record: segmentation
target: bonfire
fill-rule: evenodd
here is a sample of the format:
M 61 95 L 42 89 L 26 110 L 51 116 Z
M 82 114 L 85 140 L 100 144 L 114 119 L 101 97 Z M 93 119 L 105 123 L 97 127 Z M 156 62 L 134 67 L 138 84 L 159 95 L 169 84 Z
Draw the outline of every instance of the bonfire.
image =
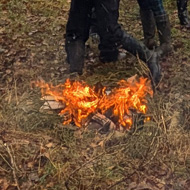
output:
M 152 96 L 153 94 L 150 81 L 146 78 L 141 77 L 137 80 L 136 76 L 127 80 L 123 80 L 119 81 L 117 87 L 113 88 L 108 94 L 108 92 L 106 87 L 96 90 L 95 86 L 90 86 L 83 81 L 70 81 L 68 78 L 65 83 L 60 85 L 54 86 L 43 81 L 39 81 L 35 84 L 41 88 L 42 96 L 48 95 L 52 96 L 55 100 L 63 105 L 61 110 L 59 114 L 63 117 L 64 121 L 63 122 L 64 125 L 74 122 L 76 126 L 80 127 L 85 125 L 90 119 L 97 118 L 98 115 L 109 115 L 109 119 L 114 120 L 111 118 L 118 118 L 114 122 L 116 126 L 122 127 L 128 129 L 130 129 L 133 123 L 132 113 L 146 114 L 147 110 L 147 95 Z

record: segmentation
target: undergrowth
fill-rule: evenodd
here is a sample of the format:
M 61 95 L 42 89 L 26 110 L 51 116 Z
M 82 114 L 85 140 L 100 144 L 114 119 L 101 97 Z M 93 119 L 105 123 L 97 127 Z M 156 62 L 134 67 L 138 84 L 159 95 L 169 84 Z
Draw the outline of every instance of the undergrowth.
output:
M 67 78 L 67 66 L 65 62 L 64 41 L 65 25 L 68 17 L 69 1 L 61 1 L 27 0 L 17 1 L 0 1 L 1 16 L 0 21 L 1 27 L 0 31 L 1 40 L 0 51 L 0 59 L 2 63 L 0 68 L 0 187 L 4 190 L 12 189 L 25 190 L 70 190 L 118 190 L 147 189 L 151 190 L 164 189 L 185 190 L 189 188 L 188 183 L 190 176 L 190 150 L 189 125 L 190 121 L 189 86 L 189 44 L 187 31 L 180 30 L 175 3 L 170 0 L 165 1 L 165 5 L 170 15 L 174 53 L 162 61 L 163 71 L 162 90 L 155 93 L 154 98 L 149 100 L 148 107 L 148 113 L 151 117 L 151 121 L 146 123 L 140 130 L 135 130 L 122 132 L 116 131 L 104 134 L 71 125 L 63 126 L 62 119 L 57 112 L 39 112 L 40 108 L 43 104 L 41 97 L 40 90 L 31 86 L 31 82 L 42 78 L 55 84 L 62 82 Z M 97 44 L 91 48 L 86 65 L 93 68 L 93 73 L 82 77 L 91 85 L 99 82 L 111 88 L 119 80 L 141 72 L 138 61 L 130 55 L 123 61 L 102 65 L 98 61 Z M 128 1 L 122 0 L 121 5 L 120 24 L 137 38 L 142 40 L 142 29 L 136 1 L 130 1 L 130 7 Z

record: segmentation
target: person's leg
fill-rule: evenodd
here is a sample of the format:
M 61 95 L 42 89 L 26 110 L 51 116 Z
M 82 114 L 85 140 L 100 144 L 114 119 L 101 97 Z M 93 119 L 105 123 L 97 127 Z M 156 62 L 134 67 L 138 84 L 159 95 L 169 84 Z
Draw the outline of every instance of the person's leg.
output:
M 186 26 L 189 30 L 190 28 L 190 21 L 188 17 L 187 2 L 187 0 L 177 0 L 178 18 L 179 16 L 180 24 Z
M 159 37 L 160 45 L 157 50 L 160 55 L 163 56 L 167 54 L 172 51 L 171 38 L 171 32 L 169 18 L 163 6 L 163 4 L 162 0 L 149 0 L 149 2 L 151 9 L 153 12 L 155 19 L 158 33 Z
M 100 54 L 100 60 L 103 62 L 117 61 L 119 53 L 118 50 L 118 41 L 119 41 L 114 33 L 109 29 L 112 27 L 120 27 L 117 22 L 119 15 L 119 0 L 94 0 L 95 9 L 97 18 L 98 32 L 98 33 L 100 37 L 100 42 L 99 46 Z
M 91 19 L 90 32 L 89 32 L 91 36 L 96 35 L 98 35 L 98 31 L 97 20 L 95 8 L 93 6 L 92 10 Z
M 65 47 L 67 55 L 67 60 L 70 65 L 70 73 L 77 72 L 78 74 L 82 74 L 82 72 L 84 64 L 85 44 L 86 40 L 88 39 L 89 31 L 90 19 L 89 15 L 91 12 L 91 7 L 90 3 L 86 3 L 89 1 L 83 0 L 72 0 L 69 15 L 68 21 L 66 27 L 66 38 Z
M 159 83 L 161 76 L 161 68 L 159 62 L 160 57 L 159 56 L 156 52 L 150 50 L 143 44 L 142 44 L 134 38 L 125 32 L 123 30 L 123 33 L 121 41 L 122 47 L 129 52 L 134 55 L 139 57 L 141 60 L 145 62 L 150 70 L 153 83 L 156 85 Z
M 140 13 L 141 21 L 143 29 L 144 40 L 144 44 L 150 49 L 154 49 L 155 46 L 156 48 L 156 43 L 154 39 L 155 38 L 156 26 L 154 16 L 152 11 L 149 6 L 148 0 L 137 0 L 140 8 Z
M 107 33 L 112 36 L 116 43 L 114 48 L 120 45 L 121 47 L 129 52 L 135 56 L 139 56 L 140 59 L 147 63 L 148 66 L 151 72 L 152 77 L 154 84 L 158 84 L 161 75 L 161 71 L 159 63 L 159 58 L 156 52 L 153 52 L 148 49 L 145 45 L 139 42 L 134 38 L 122 30 L 119 24 L 118 23 L 118 10 L 114 9 L 110 1 L 113 1 L 113 4 L 117 2 L 118 3 L 117 5 L 119 9 L 119 0 L 118 1 L 114 0 L 101 0 L 100 6 L 99 9 L 102 7 L 103 8 L 101 14 L 104 14 L 104 22 L 99 22 L 104 26 L 106 22 L 106 28 L 101 32 L 103 33 Z M 99 37 L 103 38 L 102 40 L 108 40 L 105 35 Z M 115 17 L 109 13 L 116 14 Z M 104 36 L 105 36 L 106 39 L 104 39 Z M 96 1 L 100 1 L 100 0 L 96 0 Z

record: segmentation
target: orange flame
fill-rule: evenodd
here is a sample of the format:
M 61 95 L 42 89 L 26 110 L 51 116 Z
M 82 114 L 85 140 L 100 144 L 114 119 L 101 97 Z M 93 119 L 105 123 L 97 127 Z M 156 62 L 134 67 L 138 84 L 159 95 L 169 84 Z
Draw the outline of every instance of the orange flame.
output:
M 100 94 L 95 93 L 94 88 L 92 88 L 84 82 L 75 81 L 71 82 L 68 78 L 64 84 L 54 86 L 41 81 L 35 84 L 42 89 L 42 95 L 48 94 L 54 97 L 56 101 L 60 101 L 65 104 L 65 108 L 59 113 L 62 115 L 68 115 L 68 118 L 62 124 L 68 124 L 73 120 L 78 127 L 83 126 L 83 121 L 86 119 L 92 114 L 98 111 L 104 114 L 107 110 L 111 109 L 114 116 L 119 117 L 118 121 L 121 126 L 129 128 L 132 126 L 133 120 L 132 122 L 131 110 L 142 113 L 146 113 L 147 109 L 146 102 L 147 104 L 146 95 L 148 94 L 152 95 L 153 93 L 150 83 L 146 78 L 140 78 L 139 82 L 135 81 L 128 81 L 122 80 L 119 82 L 117 87 L 113 89 L 109 95 L 105 94 L 106 89 L 104 88 Z
M 145 98 L 147 94 L 153 95 L 153 92 L 151 88 L 150 81 L 148 81 L 144 78 L 140 78 L 140 82 L 135 82 L 121 80 L 118 84 L 119 85 L 117 88 L 113 89 L 111 94 L 108 96 L 104 96 L 104 98 L 102 98 L 100 102 L 99 109 L 104 113 L 109 109 L 111 108 L 113 110 L 113 114 L 119 118 L 119 123 L 123 126 L 130 128 L 132 124 L 132 118 L 130 117 L 125 118 L 126 114 L 128 116 L 132 115 L 130 110 L 135 110 L 138 112 L 144 113 L 145 114 L 147 110 L 147 106 L 146 105 L 147 101 Z
M 66 84 L 55 86 L 53 86 L 42 81 L 36 83 L 36 85 L 40 87 L 42 90 L 42 95 L 49 94 L 47 95 L 52 95 L 55 99 L 56 101 L 60 101 L 64 103 L 66 107 L 60 113 L 60 115 L 69 115 L 69 119 L 63 122 L 64 125 L 69 123 L 73 120 L 77 126 L 81 126 L 82 122 L 82 120 L 86 118 L 92 113 L 94 113 L 97 107 L 99 99 L 95 93 L 94 93 L 93 89 L 83 82 L 80 82 L 76 81 L 72 83 L 68 78 L 65 83 Z

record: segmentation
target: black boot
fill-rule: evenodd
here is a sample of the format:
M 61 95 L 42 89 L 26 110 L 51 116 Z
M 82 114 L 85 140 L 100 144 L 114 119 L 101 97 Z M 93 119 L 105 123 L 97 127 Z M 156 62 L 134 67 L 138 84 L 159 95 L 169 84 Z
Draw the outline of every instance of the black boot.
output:
M 99 58 L 102 63 L 106 63 L 107 61 L 107 63 L 112 62 L 114 62 L 118 60 L 119 51 L 118 50 L 114 48 L 115 49 L 109 49 L 103 48 L 105 49 L 101 48 L 100 54 Z
M 177 0 L 178 15 L 179 21 L 180 19 L 180 24 L 184 26 L 186 26 L 186 28 L 190 29 L 190 21 L 188 17 L 187 2 L 187 0 Z
M 67 61 L 70 65 L 70 73 L 72 73 L 76 72 L 80 75 L 82 74 L 84 65 L 84 59 L 85 49 L 85 45 L 83 41 L 81 40 L 74 41 L 70 41 L 66 40 L 65 48 L 67 55 Z
M 156 43 L 154 39 L 155 36 L 156 26 L 153 13 L 151 10 L 144 10 L 140 9 L 140 13 L 143 30 L 144 38 L 144 44 L 150 49 L 154 49 L 155 46 L 156 48 Z
M 167 14 L 163 14 L 165 15 L 160 15 L 155 17 L 157 28 L 159 36 L 160 45 L 157 49 L 158 54 L 161 56 L 163 56 L 171 52 L 172 51 L 171 38 L 171 32 L 169 19 Z
M 138 41 L 128 34 L 127 33 L 123 33 L 122 40 L 122 42 L 121 42 L 124 49 L 135 56 L 139 56 L 140 59 L 145 62 L 150 70 L 152 80 L 153 84 L 153 86 L 156 86 L 159 82 L 161 78 L 161 67 L 159 63 L 159 56 L 157 53 L 150 50 L 143 44 L 139 43 Z

